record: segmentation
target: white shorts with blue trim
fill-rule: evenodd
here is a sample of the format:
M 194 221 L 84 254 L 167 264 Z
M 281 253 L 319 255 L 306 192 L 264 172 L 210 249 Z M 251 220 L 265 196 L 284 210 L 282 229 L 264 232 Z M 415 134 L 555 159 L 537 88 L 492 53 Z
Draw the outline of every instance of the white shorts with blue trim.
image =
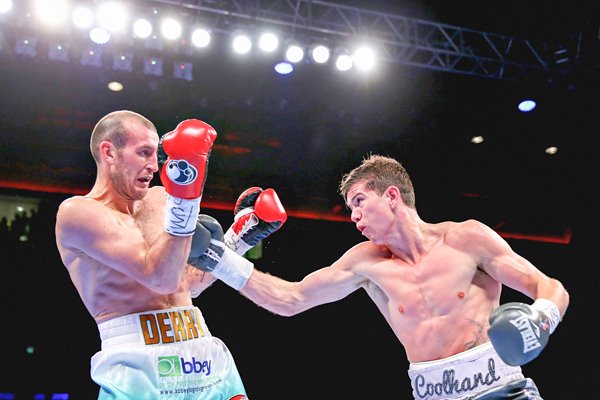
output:
M 91 377 L 100 387 L 99 399 L 168 399 L 239 400 L 246 399 L 246 392 L 231 353 L 223 342 L 210 334 L 200 311 L 197 307 L 180 307 L 132 314 L 109 320 L 98 325 L 103 348 L 91 358 Z

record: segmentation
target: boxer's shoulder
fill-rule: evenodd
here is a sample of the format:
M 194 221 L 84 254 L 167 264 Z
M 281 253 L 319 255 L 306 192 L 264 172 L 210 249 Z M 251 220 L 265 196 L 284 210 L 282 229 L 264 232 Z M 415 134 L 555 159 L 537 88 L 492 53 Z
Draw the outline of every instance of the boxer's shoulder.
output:
M 82 216 L 89 217 L 89 212 L 93 212 L 96 217 L 100 211 L 107 208 L 104 205 L 95 199 L 87 196 L 74 196 L 64 200 L 59 206 L 57 216 L 68 216 L 68 219 L 72 219 L 78 216 Z
M 355 245 L 346 251 L 335 264 L 344 266 L 347 268 L 355 268 L 359 269 L 362 267 L 367 267 L 375 263 L 393 258 L 393 254 L 387 246 L 374 244 L 369 241 L 364 241 Z

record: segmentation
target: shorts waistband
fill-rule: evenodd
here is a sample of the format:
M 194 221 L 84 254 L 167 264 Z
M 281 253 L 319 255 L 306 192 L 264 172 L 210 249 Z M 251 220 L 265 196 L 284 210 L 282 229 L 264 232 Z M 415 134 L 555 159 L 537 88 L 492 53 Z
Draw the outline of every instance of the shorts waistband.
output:
M 437 360 L 432 361 L 418 362 L 414 363 L 410 363 L 410 370 L 421 370 L 432 367 L 435 368 L 448 365 L 458 361 L 462 361 L 476 359 L 482 355 L 489 352 L 496 353 L 491 342 L 487 342 L 473 348 L 449 357 Z
M 504 363 L 497 354 L 490 342 L 450 357 L 434 361 L 415 363 L 411 363 L 408 373 L 410 378 L 414 398 L 418 400 L 432 400 L 463 399 L 474 394 L 493 387 L 505 384 L 513 380 L 523 378 L 521 367 L 511 366 Z
M 99 331 L 102 342 L 102 349 L 127 343 L 147 346 L 177 343 L 202 337 L 211 336 L 201 312 L 197 307 L 190 306 L 148 311 L 121 316 L 98 324 Z

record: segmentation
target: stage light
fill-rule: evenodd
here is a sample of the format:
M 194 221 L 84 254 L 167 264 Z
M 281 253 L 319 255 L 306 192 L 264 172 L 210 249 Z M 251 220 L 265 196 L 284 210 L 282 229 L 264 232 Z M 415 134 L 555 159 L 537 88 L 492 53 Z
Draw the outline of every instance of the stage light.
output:
M 321 64 L 325 63 L 329 60 L 330 56 L 330 49 L 327 47 L 323 45 L 316 45 L 312 47 L 311 54 L 312 60 L 319 64 Z
M 337 51 L 337 54 L 335 64 L 337 70 L 344 72 L 350 70 L 353 66 L 353 60 L 351 56 L 344 50 L 342 49 Z
M 163 62 L 162 58 L 156 57 L 145 57 L 144 62 L 143 72 L 145 75 L 162 76 L 163 74 Z
M 291 73 L 295 70 L 292 64 L 288 62 L 280 62 L 276 64 L 274 68 L 276 72 L 282 75 L 286 75 Z
M 532 100 L 528 99 L 523 101 L 518 105 L 518 109 L 523 112 L 529 112 L 536 108 L 536 102 Z
M 205 47 L 209 45 L 211 40 L 211 36 L 209 31 L 203 28 L 195 28 L 191 36 L 191 41 L 194 46 L 201 48 Z
M 132 53 L 121 53 L 119 54 L 114 54 L 113 57 L 112 69 L 118 71 L 122 71 L 133 72 L 133 57 Z
M 303 48 L 298 45 L 293 44 L 289 46 L 286 52 L 286 60 L 292 63 L 297 63 L 301 61 L 304 57 L 304 52 Z
M 241 34 L 236 34 L 233 39 L 232 46 L 233 50 L 237 53 L 240 54 L 244 54 L 248 53 L 251 49 L 252 47 L 252 43 L 250 39 L 247 35 Z
M 279 45 L 279 41 L 276 35 L 270 32 L 266 32 L 261 35 L 259 39 L 258 46 L 262 51 L 270 53 L 275 51 Z
M 48 58 L 54 60 L 65 62 L 68 62 L 70 58 L 69 57 L 69 52 L 63 45 L 59 44 L 53 45 L 51 44 L 48 49 Z
M 89 37 L 94 43 L 99 44 L 103 44 L 107 43 L 110 39 L 110 35 L 109 32 L 104 29 L 99 27 L 94 27 L 96 28 L 91 29 L 89 33 Z
M 14 50 L 16 54 L 29 57 L 35 57 L 37 53 L 36 46 L 37 48 L 37 39 L 30 37 L 25 37 L 21 38 L 18 38 L 16 41 Z
M 375 55 L 372 49 L 368 47 L 360 47 L 355 51 L 354 56 L 354 62 L 357 68 L 364 70 L 370 70 L 374 68 L 375 62 Z
M 181 36 L 182 30 L 181 24 L 174 19 L 168 18 L 163 21 L 161 25 L 161 32 L 164 38 L 168 40 L 173 40 L 177 39 Z
M 149 37 L 152 33 L 153 27 L 152 29 L 152 24 L 147 20 L 143 18 L 140 18 L 135 21 L 133 25 L 133 30 L 134 36 L 138 38 L 145 39 Z
M 81 65 L 85 66 L 102 67 L 102 50 L 98 48 L 89 48 L 83 50 L 80 60 Z
M 474 144 L 479 144 L 483 142 L 484 140 L 483 136 L 477 135 L 478 136 L 473 136 L 470 141 Z
M 12 4 L 13 6 L 12 0 L 0 0 L 0 13 L 6 13 L 12 9 Z
M 83 29 L 88 29 L 92 26 L 94 21 L 94 17 L 92 12 L 89 8 L 83 7 L 79 7 L 74 10 L 72 17 L 73 22 L 76 27 Z
M 37 17 L 43 22 L 47 24 L 56 26 L 62 23 L 66 19 L 67 13 L 67 5 L 65 0 L 37 0 L 35 3 L 35 8 Z
M 558 148 L 555 146 L 550 146 L 546 148 L 545 151 L 546 154 L 553 155 L 557 153 L 558 152 Z
M 124 87 L 122 83 L 116 81 L 112 81 L 107 84 L 107 88 L 112 91 L 115 92 L 117 92 L 122 91 Z
M 127 20 L 127 11 L 125 7 L 119 3 L 115 2 L 108 2 L 100 5 L 97 12 L 99 26 L 110 32 L 115 32 L 124 30 Z
M 192 79 L 192 64 L 189 62 L 174 62 L 173 68 L 173 75 L 174 79 L 183 79 L 189 81 L 193 80 Z

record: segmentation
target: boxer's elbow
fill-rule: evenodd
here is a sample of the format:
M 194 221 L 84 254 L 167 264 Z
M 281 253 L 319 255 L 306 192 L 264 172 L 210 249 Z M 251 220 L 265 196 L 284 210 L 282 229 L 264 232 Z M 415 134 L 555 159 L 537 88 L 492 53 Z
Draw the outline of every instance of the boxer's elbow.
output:
M 275 314 L 284 317 L 292 317 L 302 312 L 304 310 L 285 304 L 278 304 L 276 305 L 263 305 L 263 307 Z
M 159 294 L 164 295 L 172 294 L 178 291 L 180 285 L 180 281 L 178 276 L 174 276 L 170 274 L 165 274 L 155 273 L 147 277 L 145 284 L 146 287 L 154 292 Z
M 568 292 L 560 281 L 556 281 L 559 288 L 560 295 L 560 299 L 561 299 L 560 303 L 558 306 L 561 313 L 561 318 L 565 314 L 569 305 L 570 301 L 570 296 Z
M 283 304 L 280 304 L 274 312 L 279 315 L 285 317 L 291 317 L 296 315 L 304 311 L 294 304 L 286 303 Z

